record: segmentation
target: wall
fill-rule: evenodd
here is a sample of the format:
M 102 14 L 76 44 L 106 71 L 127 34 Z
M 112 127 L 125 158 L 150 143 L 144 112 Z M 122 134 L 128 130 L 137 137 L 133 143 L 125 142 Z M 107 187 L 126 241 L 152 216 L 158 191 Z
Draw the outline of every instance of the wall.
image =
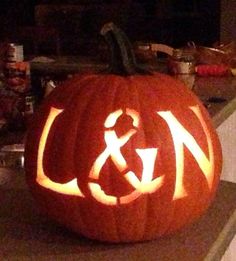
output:
M 236 1 L 234 0 L 221 0 L 221 18 L 220 35 L 220 39 L 222 43 L 229 42 L 233 40 L 235 40 L 236 42 Z
M 217 128 L 217 131 L 222 145 L 223 159 L 222 180 L 226 180 L 227 181 L 236 183 L 235 163 L 236 161 L 236 136 L 234 135 L 236 126 L 236 110 L 230 117 Z M 226 252 L 223 257 L 221 261 L 235 261 L 236 245 L 236 236 L 235 236 Z
M 2 30 L 0 30 L 0 40 L 5 38 L 9 30 L 13 30 L 17 26 L 33 25 L 37 23 L 34 11 L 35 6 L 47 4 L 51 8 L 58 7 L 62 5 L 67 6 L 73 5 L 88 11 L 84 12 L 81 11 L 76 14 L 76 10 L 72 10 L 74 14 L 71 16 L 64 13 L 60 16 L 56 18 L 50 16 L 48 20 L 53 20 L 52 23 L 61 23 L 62 29 L 62 40 L 75 36 L 73 29 L 78 29 L 81 22 L 86 29 L 79 33 L 91 33 L 98 32 L 101 27 L 102 20 L 113 20 L 124 29 L 132 41 L 155 41 L 171 45 L 176 47 L 185 45 L 189 41 L 193 41 L 197 44 L 206 45 L 211 45 L 219 40 L 219 34 L 220 0 L 161 0 L 146 0 L 148 1 L 136 0 L 115 1 L 107 0 L 93 0 L 89 1 L 83 0 L 31 0 L 20 0 L 22 1 L 13 0 L 9 1 L 5 0 L 0 0 L 0 22 L 2 26 Z M 64 28 L 62 22 L 69 23 Z M 70 46 L 66 42 L 65 46 Z M 92 38 L 87 36 L 84 38 Z M 6 31 L 4 34 L 1 31 Z

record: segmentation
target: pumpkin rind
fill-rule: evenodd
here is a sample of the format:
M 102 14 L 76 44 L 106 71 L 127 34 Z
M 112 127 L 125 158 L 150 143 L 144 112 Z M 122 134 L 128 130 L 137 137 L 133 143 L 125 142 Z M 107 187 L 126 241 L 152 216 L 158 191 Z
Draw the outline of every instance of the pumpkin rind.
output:
M 76 75 L 70 80 L 55 89 L 42 104 L 34 117 L 34 122 L 29 130 L 26 143 L 25 162 L 26 175 L 27 181 L 39 207 L 49 216 L 58 222 L 79 233 L 93 239 L 112 242 L 130 242 L 148 240 L 171 233 L 194 221 L 207 209 L 214 197 L 219 181 L 222 162 L 221 148 L 217 135 L 207 111 L 195 95 L 185 86 L 180 82 L 166 75 L 157 73 L 150 75 L 135 75 L 123 76 L 112 74 L 102 74 Z M 113 129 L 119 138 L 134 127 L 131 118 L 123 113 L 112 128 L 106 128 L 104 124 L 107 118 L 111 113 L 121 109 L 125 112 L 127 108 L 134 110 L 139 114 L 139 126 L 136 133 L 121 147 L 120 151 L 127 163 L 129 170 L 133 171 L 141 181 L 143 168 L 142 162 L 136 153 L 136 149 L 158 148 L 158 152 L 154 170 L 153 178 L 163 177 L 163 183 L 158 189 L 151 193 L 143 193 L 134 200 L 126 204 L 119 203 L 112 205 L 107 205 L 97 201 L 89 187 L 89 183 L 99 183 L 105 194 L 110 195 L 119 199 L 135 190 L 125 179 L 126 170 L 121 173 L 115 165 L 111 157 L 107 158 L 103 166 L 98 180 L 90 179 L 89 174 L 91 168 L 98 157 L 107 147 L 104 139 L 105 131 Z M 211 141 L 214 158 L 214 175 L 210 189 L 205 175 L 190 150 L 184 144 L 184 174 L 183 183 L 187 194 L 181 198 L 173 199 L 176 186 L 176 154 L 173 136 L 167 123 L 157 112 L 171 112 L 182 125 L 193 137 L 205 155 L 209 158 L 209 148 L 203 126 L 189 107 L 198 106 Z M 61 114 L 57 116 L 51 127 L 47 138 L 42 162 L 45 175 L 55 182 L 63 184 L 76 178 L 83 196 L 67 195 L 53 191 L 40 185 L 37 180 L 38 149 L 43 130 L 50 111 L 52 107 L 64 110 Z

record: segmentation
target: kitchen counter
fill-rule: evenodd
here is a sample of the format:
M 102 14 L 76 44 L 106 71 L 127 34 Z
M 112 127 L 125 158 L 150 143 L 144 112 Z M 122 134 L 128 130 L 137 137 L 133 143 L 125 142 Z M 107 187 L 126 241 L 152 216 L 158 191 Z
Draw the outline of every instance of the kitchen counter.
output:
M 231 76 L 219 77 L 203 77 L 193 76 L 194 78 L 193 92 L 200 98 L 205 105 L 212 119 L 215 128 L 219 127 L 236 109 L 236 77 Z M 36 78 L 51 76 L 62 78 L 69 74 L 84 72 L 97 72 L 105 69 L 107 65 L 98 61 L 97 59 L 91 59 L 87 57 L 59 57 L 52 61 L 44 60 L 44 62 L 31 62 L 32 76 L 36 76 Z M 20 143 L 24 137 L 24 133 L 20 132 L 10 132 L 5 135 L 0 135 L 0 147 L 6 144 Z M 159 64 L 151 67 L 151 69 L 164 73 L 166 72 L 166 66 L 163 62 Z M 37 88 L 41 88 L 41 86 L 37 86 Z M 209 100 L 213 97 L 213 101 Z
M 231 76 L 217 77 L 203 77 L 193 76 L 194 79 L 192 80 L 194 83 L 193 90 L 201 100 L 205 103 L 213 121 L 216 128 L 236 110 L 236 77 Z M 31 63 L 31 69 L 33 74 L 44 77 L 48 76 L 61 77 L 61 75 L 65 75 L 72 74 L 80 72 L 97 72 L 105 70 L 107 68 L 107 64 L 102 62 L 97 58 L 81 57 L 71 56 L 73 57 L 64 56 L 66 57 L 60 56 L 55 58 L 51 61 L 44 60 L 44 62 L 35 62 L 35 59 Z M 148 66 L 151 70 L 153 70 L 164 73 L 167 71 L 166 63 L 163 60 Z M 208 98 L 216 98 L 216 102 L 208 102 Z
M 236 77 L 230 76 L 224 77 L 196 77 L 195 80 L 193 91 L 203 102 L 206 106 L 208 111 L 212 118 L 213 123 L 216 128 L 222 124 L 236 109 Z M 216 98 L 214 102 L 207 102 L 210 98 Z
M 22 171 L 19 170 L 3 174 L 8 170 L 0 168 L 0 260 L 37 260 L 100 260 L 104 261 L 109 260 L 145 260 L 150 261 L 154 260 L 183 261 L 187 260 L 196 261 L 204 260 L 209 261 L 219 261 L 229 245 L 236 232 L 236 184 L 231 182 L 221 181 L 215 200 L 206 213 L 195 223 L 185 228 L 173 235 L 148 242 L 132 244 L 105 244 L 89 240 L 79 236 L 63 228 L 48 220 L 38 212 L 37 206 L 35 206 L 32 198 L 27 189 Z M 221 127 L 232 115 L 236 113 L 236 77 L 196 77 L 193 90 L 203 102 L 211 115 L 213 123 L 216 128 Z M 19 136 L 11 133 L 10 138 L 0 136 L 0 144 L 20 142 Z M 229 173 L 236 175 L 234 166 Z M 82 71 L 90 66 L 80 67 Z M 234 131 L 234 126 L 229 129 Z M 214 97 L 213 102 L 210 98 Z M 66 74 L 68 67 L 66 67 Z
M 226 77 L 195 77 L 194 85 L 192 90 L 202 101 L 205 105 L 212 119 L 215 128 L 219 127 L 236 109 L 236 77 L 228 76 Z M 5 135 L 0 135 L 0 147 L 6 144 L 20 143 L 24 137 L 24 133 L 20 132 L 10 132 Z M 90 70 L 97 71 L 100 65 L 94 69 L 91 64 L 86 66 L 86 63 L 80 65 L 81 71 L 86 71 L 85 67 L 86 68 L 90 67 Z M 39 66 L 37 73 L 43 71 L 43 67 Z M 215 102 L 208 101 L 211 97 L 216 98 Z M 69 69 L 67 67 L 66 71 L 67 73 Z M 51 76 L 52 71 L 50 71 Z M 51 65 L 51 69 L 53 68 Z
M 52 75 L 71 74 L 81 72 L 87 72 L 92 71 L 94 72 L 103 70 L 107 68 L 107 64 L 103 62 L 99 59 L 95 57 L 77 56 L 57 56 L 52 58 L 44 57 L 36 57 L 32 59 L 29 58 L 31 66 L 31 70 L 34 73 L 42 75 Z
M 0 185 L 0 260 L 48 260 L 81 260 L 97 260 L 104 261 L 117 260 L 163 261 L 168 260 L 175 261 L 198 261 L 202 260 L 209 261 L 219 261 L 228 246 L 236 231 L 236 184 L 228 182 L 221 181 L 215 200 L 206 213 L 196 222 L 170 236 L 147 242 L 131 244 L 106 244 L 86 239 L 67 230 L 53 223 L 40 214 L 29 193 L 24 182 L 23 173 L 18 171 L 10 174 L 4 184 Z

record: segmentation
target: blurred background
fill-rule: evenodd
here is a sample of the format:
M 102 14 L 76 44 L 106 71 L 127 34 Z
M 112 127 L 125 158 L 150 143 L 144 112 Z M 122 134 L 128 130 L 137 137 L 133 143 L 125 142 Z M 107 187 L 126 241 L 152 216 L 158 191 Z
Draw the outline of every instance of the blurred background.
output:
M 37 0 L 1 0 L 0 5 L 0 41 L 20 41 L 24 46 L 24 50 L 26 53 L 36 49 L 34 42 L 37 41 L 47 42 L 46 44 L 42 43 L 40 48 L 49 49 L 57 41 L 57 48 L 52 49 L 63 54 L 89 54 L 97 51 L 99 36 L 99 30 L 104 23 L 112 20 L 124 30 L 132 41 L 150 41 L 162 43 L 176 47 L 183 46 L 189 41 L 193 41 L 199 45 L 211 46 L 217 42 L 226 42 L 236 38 L 235 23 L 236 2 L 233 0 L 163 0 L 150 0 L 146 1 L 138 0 L 126 0 L 121 1 L 95 0 L 88 1 L 84 0 Z M 44 33 L 45 37 L 40 36 Z

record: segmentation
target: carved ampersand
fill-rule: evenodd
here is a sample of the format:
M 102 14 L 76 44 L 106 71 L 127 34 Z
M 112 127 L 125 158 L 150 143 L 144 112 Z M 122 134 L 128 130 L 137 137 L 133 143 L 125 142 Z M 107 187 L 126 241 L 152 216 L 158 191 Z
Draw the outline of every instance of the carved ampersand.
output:
M 129 203 L 137 198 L 142 194 L 147 193 L 152 193 L 158 189 L 163 183 L 164 177 L 158 177 L 153 180 L 154 167 L 157 154 L 157 148 L 137 149 L 135 150 L 141 159 L 143 166 L 142 176 L 141 181 L 139 180 L 133 171 L 129 169 L 128 165 L 121 152 L 120 148 L 126 144 L 130 139 L 138 131 L 140 118 L 138 112 L 130 109 L 126 109 L 125 112 L 120 109 L 108 115 L 104 125 L 107 129 L 104 134 L 104 138 L 106 145 L 105 150 L 98 156 L 93 165 L 90 171 L 89 176 L 92 181 L 88 184 L 91 192 L 94 198 L 98 201 L 104 204 L 114 205 L 117 204 L 124 204 Z M 101 170 L 106 161 L 110 156 L 111 159 L 119 171 L 122 173 L 125 171 L 124 177 L 127 181 L 134 189 L 132 193 L 119 197 L 108 195 L 103 191 L 100 185 L 96 182 L 99 178 Z M 119 117 L 124 113 L 132 118 L 133 122 L 133 128 L 126 132 L 125 134 L 118 138 L 116 132 L 110 128 L 114 127 Z

